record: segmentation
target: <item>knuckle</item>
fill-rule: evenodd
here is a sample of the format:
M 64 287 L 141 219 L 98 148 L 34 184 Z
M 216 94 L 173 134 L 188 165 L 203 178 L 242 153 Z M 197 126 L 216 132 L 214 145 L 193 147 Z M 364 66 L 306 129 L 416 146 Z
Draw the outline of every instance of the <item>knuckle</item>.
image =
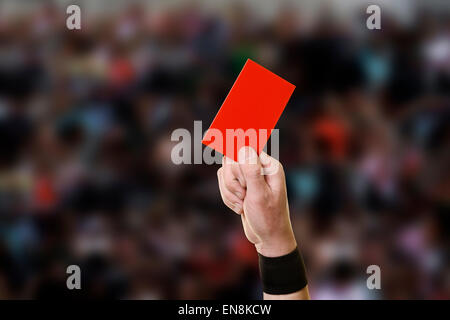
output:
M 238 185 L 237 187 L 238 182 L 234 178 L 229 176 L 230 177 L 226 177 L 224 180 L 225 187 L 229 190 L 235 192 L 233 191 L 238 191 Z
M 277 166 L 276 164 L 274 171 L 274 174 L 280 176 L 280 177 L 284 177 L 284 170 L 283 165 L 279 162 L 277 162 Z
M 229 190 L 232 190 L 233 188 L 233 181 L 229 178 L 225 178 L 224 185 L 225 183 L 225 187 Z
M 283 172 L 284 170 L 284 168 L 282 164 L 278 160 L 274 159 L 273 166 L 275 173 Z

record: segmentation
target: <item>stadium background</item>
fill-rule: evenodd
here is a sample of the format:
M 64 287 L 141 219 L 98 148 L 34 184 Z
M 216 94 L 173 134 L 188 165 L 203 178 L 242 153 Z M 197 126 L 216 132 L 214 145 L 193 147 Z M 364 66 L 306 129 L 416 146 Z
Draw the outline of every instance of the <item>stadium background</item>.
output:
M 281 159 L 286 171 L 291 213 L 296 236 L 306 261 L 312 299 L 450 299 L 449 236 L 450 165 L 450 99 L 450 5 L 449 1 L 132 1 L 24 1 L 0 0 L 0 299 L 53 298 L 173 299 L 261 298 L 256 255 L 243 233 L 240 220 L 221 203 L 216 177 L 217 165 L 172 165 L 170 133 L 177 128 L 193 129 L 193 120 L 202 120 L 206 130 L 247 58 L 251 58 L 298 86 L 279 122 Z M 68 31 L 65 26 L 65 10 L 68 4 L 80 4 L 82 12 L 82 31 Z M 66 290 L 66 266 L 77 263 L 82 269 L 82 290 Z M 367 4 L 380 4 L 382 12 L 382 30 L 366 30 Z M 381 267 L 382 290 L 367 290 L 365 269 L 373 263 Z

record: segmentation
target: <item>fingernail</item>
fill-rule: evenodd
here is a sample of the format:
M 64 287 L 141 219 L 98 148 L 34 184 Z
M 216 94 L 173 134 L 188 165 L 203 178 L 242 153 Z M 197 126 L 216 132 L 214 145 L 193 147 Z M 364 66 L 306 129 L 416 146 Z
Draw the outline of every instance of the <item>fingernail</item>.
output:
M 243 199 L 244 198 L 242 193 L 241 192 L 237 192 L 235 193 L 238 198 Z
M 255 150 L 253 148 L 249 147 L 242 147 L 239 151 L 238 155 L 238 159 L 240 163 L 244 163 L 248 161 L 246 160 L 249 160 L 257 158 L 257 154 Z

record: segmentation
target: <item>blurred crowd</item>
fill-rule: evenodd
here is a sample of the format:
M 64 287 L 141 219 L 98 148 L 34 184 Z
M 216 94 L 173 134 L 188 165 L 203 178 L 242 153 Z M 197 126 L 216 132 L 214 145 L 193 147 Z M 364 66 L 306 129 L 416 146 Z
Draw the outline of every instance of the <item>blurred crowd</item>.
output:
M 171 132 L 178 127 L 193 130 L 194 120 L 202 120 L 204 131 L 210 124 L 246 60 L 251 58 L 297 86 L 277 126 L 280 130 L 280 159 L 286 171 L 291 216 L 297 240 L 305 259 L 312 299 L 450 299 L 449 237 L 450 231 L 450 12 L 420 10 L 410 26 L 399 25 L 394 16 L 382 15 L 382 30 L 365 30 L 365 9 L 355 20 L 359 28 L 334 19 L 333 11 L 324 7 L 312 24 L 306 24 L 301 13 L 286 6 L 270 19 L 261 19 L 243 4 L 230 3 L 226 11 L 204 11 L 200 3 L 185 3 L 163 10 L 149 10 L 145 5 L 131 4 L 118 12 L 83 16 L 82 30 L 70 31 L 65 27 L 65 8 L 43 2 L 37 9 L 12 16 L 0 15 L 0 298 L 64 298 L 171 299 L 262 298 L 255 251 L 242 232 L 241 220 L 222 204 L 216 178 L 217 165 L 176 165 L 171 162 Z M 73 264 L 81 267 L 82 290 L 66 289 L 66 267 Z M 381 290 L 367 290 L 367 266 L 378 265 L 381 270 Z

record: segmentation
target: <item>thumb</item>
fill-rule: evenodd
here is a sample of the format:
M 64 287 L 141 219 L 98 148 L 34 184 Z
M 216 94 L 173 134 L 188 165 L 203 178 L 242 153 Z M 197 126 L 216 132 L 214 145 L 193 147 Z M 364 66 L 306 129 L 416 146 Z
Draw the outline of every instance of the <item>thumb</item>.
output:
M 260 157 L 260 161 L 262 165 L 262 170 L 265 180 L 269 187 L 273 190 L 281 190 L 285 185 L 285 180 L 284 171 L 282 166 L 280 162 L 276 159 L 270 156 L 266 152 L 261 152 Z
M 249 192 L 263 192 L 267 185 L 264 178 L 262 174 L 262 166 L 259 158 L 256 152 L 253 148 L 245 146 L 240 149 L 238 155 L 239 165 L 245 180 L 246 185 Z

